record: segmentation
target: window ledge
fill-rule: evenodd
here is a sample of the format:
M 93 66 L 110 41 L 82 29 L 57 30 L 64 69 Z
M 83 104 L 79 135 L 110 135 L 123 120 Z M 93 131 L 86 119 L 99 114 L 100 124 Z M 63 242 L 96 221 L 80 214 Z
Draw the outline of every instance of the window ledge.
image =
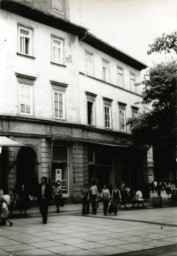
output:
M 19 56 L 21 56 L 32 59 L 36 59 L 35 58 L 34 56 L 24 54 L 17 52 L 16 54 Z
M 63 64 L 56 63 L 51 61 L 50 63 L 53 65 L 54 65 L 66 68 L 67 66 Z

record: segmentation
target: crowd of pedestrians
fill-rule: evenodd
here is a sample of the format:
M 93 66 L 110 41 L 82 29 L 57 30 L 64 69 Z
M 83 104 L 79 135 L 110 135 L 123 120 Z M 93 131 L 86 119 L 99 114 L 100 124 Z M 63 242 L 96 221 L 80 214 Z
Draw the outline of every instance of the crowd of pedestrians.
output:
M 62 184 L 60 180 L 54 183 L 53 186 L 48 183 L 46 177 L 42 177 L 41 182 L 37 187 L 36 192 L 33 196 L 28 193 L 25 186 L 23 184 L 20 192 L 13 191 L 11 197 L 8 195 L 4 195 L 3 191 L 4 190 L 0 189 L 0 225 L 4 225 L 8 222 L 11 227 L 14 223 L 9 219 L 9 215 L 12 215 L 12 211 L 17 205 L 22 213 L 23 210 L 26 215 L 26 210 L 28 206 L 28 201 L 38 201 L 39 207 L 41 214 L 43 223 L 47 224 L 48 208 L 52 199 L 56 206 L 56 212 L 59 213 L 60 211 L 60 206 L 64 206 L 64 202 L 62 188 Z M 82 207 L 82 214 L 85 215 L 89 214 L 91 204 L 92 214 L 96 215 L 99 202 L 102 201 L 103 203 L 103 215 L 112 214 L 117 215 L 118 210 L 123 206 L 126 208 L 126 203 L 131 203 L 134 208 L 136 203 L 138 208 L 140 204 L 145 208 L 144 204 L 143 193 L 140 189 L 132 190 L 126 186 L 124 182 L 121 182 L 120 187 L 116 184 L 113 186 L 105 184 L 100 191 L 97 186 L 95 181 L 93 179 L 90 185 L 84 184 L 81 191 Z M 151 183 L 147 184 L 146 189 L 147 187 L 148 193 L 156 193 L 160 196 L 162 191 L 166 191 L 168 195 L 173 193 L 175 191 L 176 187 L 174 182 L 160 181 L 155 180 Z

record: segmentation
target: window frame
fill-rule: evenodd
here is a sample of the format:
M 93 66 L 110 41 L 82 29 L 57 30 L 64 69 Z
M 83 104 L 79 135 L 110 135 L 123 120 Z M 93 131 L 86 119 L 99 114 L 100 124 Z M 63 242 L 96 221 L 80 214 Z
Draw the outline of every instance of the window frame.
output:
M 129 73 L 130 81 L 130 91 L 135 92 L 133 93 L 137 93 L 137 86 L 135 85 L 136 83 L 136 74 L 132 72 Z M 133 87 L 132 85 L 132 81 L 134 81 Z M 134 76 L 134 79 L 131 79 L 132 76 Z
M 58 89 L 54 88 L 53 89 L 53 115 L 54 119 L 63 120 L 67 119 L 66 118 L 65 111 L 65 92 L 62 91 Z M 56 116 L 55 115 L 55 93 L 57 93 L 58 95 L 58 99 L 59 99 L 59 93 L 60 94 L 62 95 L 63 105 L 63 117 L 61 117 L 59 116 L 60 114 L 59 104 L 60 104 L 59 100 L 58 101 L 58 117 Z
M 28 27 L 21 24 L 18 24 L 18 53 L 26 56 L 32 56 L 33 54 L 33 40 L 32 42 L 33 38 L 33 28 Z M 23 30 L 29 32 L 29 36 L 24 36 L 25 38 L 29 38 L 29 53 L 26 53 L 22 51 L 21 51 L 20 47 L 21 49 L 21 35 L 22 35 L 20 31 L 21 30 Z
M 21 82 L 23 81 L 18 81 L 18 91 L 19 105 L 18 103 L 19 107 L 19 114 L 22 115 L 29 116 L 33 116 L 33 102 L 34 104 L 33 99 L 33 85 L 29 83 Z M 20 87 L 24 86 L 26 91 L 26 88 L 30 88 L 30 105 L 29 105 L 31 110 L 30 113 L 27 113 L 26 108 L 27 108 L 26 97 L 26 93 L 25 96 L 25 112 L 22 112 L 21 110 L 21 106 L 23 102 L 21 100 L 21 94 L 22 88 Z
M 85 50 L 85 70 L 86 74 L 90 76 L 94 76 L 94 53 L 91 52 L 87 50 Z M 87 65 L 88 61 L 87 63 L 87 57 L 88 55 L 92 57 L 91 66 L 91 72 L 88 71 L 90 70 L 86 67 L 89 67 Z
M 113 127 L 112 121 L 113 123 L 112 116 L 112 99 L 110 99 L 103 97 L 103 102 L 104 102 L 103 106 L 104 114 L 104 125 L 105 129 L 112 129 Z M 106 113 L 105 109 L 107 108 L 109 112 L 110 113 Z M 109 117 L 107 120 L 106 115 L 109 114 L 108 117 Z M 107 124 L 105 123 L 109 122 L 109 126 L 107 126 Z
M 135 118 L 133 117 L 137 118 L 139 113 L 138 110 L 139 112 L 139 108 L 133 106 L 131 107 L 132 111 L 132 118 Z M 134 114 L 135 114 L 135 115 L 134 116 Z
M 126 117 L 126 104 L 124 104 L 118 103 L 119 110 L 119 130 L 123 132 L 127 132 Z M 120 112 L 123 111 L 124 115 L 124 122 L 122 126 L 121 123 L 122 125 L 121 119 L 122 121 L 121 113 Z M 122 128 L 123 126 L 123 130 Z
M 65 60 L 64 55 L 64 39 L 60 37 L 54 36 L 56 35 L 51 35 L 51 61 L 52 63 L 60 65 L 64 65 L 64 58 Z M 53 52 L 54 40 L 56 40 L 62 42 L 62 47 L 57 47 L 60 48 L 60 52 L 62 52 L 62 57 L 60 61 L 57 61 L 55 60 Z
M 110 61 L 107 60 L 103 58 L 102 61 L 102 77 L 103 81 L 108 82 L 109 84 L 110 80 Z M 106 72 L 104 72 L 104 66 L 106 71 L 106 69 L 108 69 L 108 73 L 107 71 L 108 77 L 106 77 Z M 107 67 L 105 66 L 104 65 L 105 62 L 108 66 Z
M 120 87 L 124 88 L 124 69 L 118 65 L 117 66 L 117 85 Z M 119 81 L 119 73 L 120 75 L 119 70 L 123 71 L 122 72 L 122 83 L 120 86 Z

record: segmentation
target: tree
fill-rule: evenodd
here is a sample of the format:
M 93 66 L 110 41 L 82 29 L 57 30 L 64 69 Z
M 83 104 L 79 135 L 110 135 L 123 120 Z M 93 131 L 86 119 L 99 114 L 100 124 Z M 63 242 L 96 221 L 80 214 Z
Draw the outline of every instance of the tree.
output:
M 173 32 L 175 33 L 172 33 L 168 35 L 163 34 L 160 38 L 159 36 L 157 39 L 156 38 L 153 44 L 149 45 L 150 47 L 150 51 L 149 49 L 148 54 L 150 54 L 154 52 L 159 52 L 160 54 L 163 50 L 165 53 L 169 53 L 172 49 L 173 50 L 177 53 L 177 32 Z
M 176 124 L 176 107 L 177 93 L 176 89 L 177 83 L 177 64 L 174 60 L 169 62 L 159 64 L 149 69 L 142 83 L 145 89 L 144 91 L 142 105 L 143 103 L 144 108 L 150 107 L 149 110 L 144 113 L 138 117 L 130 119 L 127 123 L 130 125 L 134 140 L 134 145 L 145 145 L 149 147 L 152 146 L 157 150 L 155 151 L 160 153 L 162 159 L 158 159 L 162 164 L 158 163 L 159 168 L 167 168 L 175 170 L 176 154 L 176 131 L 177 133 Z M 168 52 L 173 49 L 177 53 L 177 33 L 174 33 L 170 35 L 162 35 L 162 37 L 155 40 L 154 44 L 152 44 L 149 53 L 156 52 L 166 51 Z

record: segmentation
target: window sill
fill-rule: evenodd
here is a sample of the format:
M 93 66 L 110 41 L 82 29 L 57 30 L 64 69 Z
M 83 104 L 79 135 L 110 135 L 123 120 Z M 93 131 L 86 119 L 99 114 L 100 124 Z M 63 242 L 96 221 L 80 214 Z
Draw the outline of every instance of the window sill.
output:
M 53 65 L 60 66 L 61 67 L 65 67 L 63 68 L 68 67 L 66 65 L 57 63 L 51 61 L 50 63 Z
M 19 56 L 21 56 L 32 59 L 36 59 L 35 58 L 34 56 L 24 54 L 17 52 L 16 54 Z
M 105 127 L 106 130 L 112 130 L 112 128 L 110 127 Z

